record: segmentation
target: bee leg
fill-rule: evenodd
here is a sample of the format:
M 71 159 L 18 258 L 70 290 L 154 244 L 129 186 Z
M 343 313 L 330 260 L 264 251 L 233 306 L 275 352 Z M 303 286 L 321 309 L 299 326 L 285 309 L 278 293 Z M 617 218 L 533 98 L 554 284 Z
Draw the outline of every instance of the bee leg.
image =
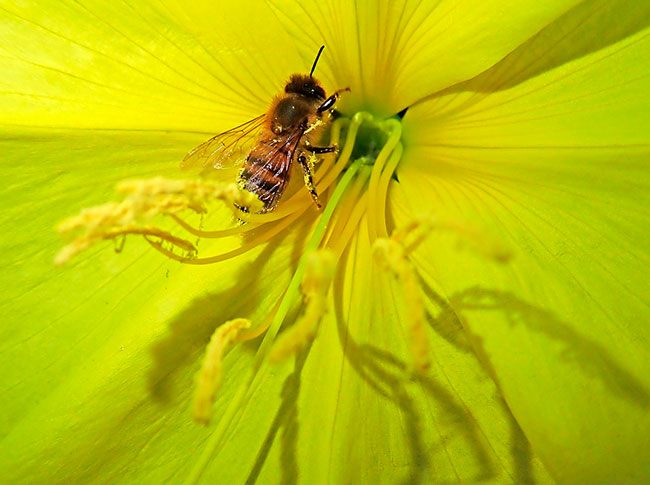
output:
M 312 153 L 317 154 L 323 154 L 336 152 L 335 151 L 339 148 L 335 145 L 331 145 L 333 146 L 322 147 L 306 146 L 305 148 Z
M 325 100 L 317 110 L 318 113 L 322 113 L 332 108 L 332 107 L 338 99 L 342 92 L 350 91 L 349 87 L 342 89 L 338 90 L 331 95 L 330 97 Z
M 338 147 L 337 145 L 333 145 L 325 147 L 316 147 L 311 145 L 308 140 L 305 140 L 304 147 L 305 149 L 313 154 L 321 154 L 332 153 L 337 151 Z
M 314 202 L 319 209 L 323 207 L 320 202 L 313 182 L 313 178 L 310 166 L 309 165 L 307 157 L 302 153 L 300 153 L 297 158 L 298 161 L 302 168 L 304 172 L 304 181 L 306 186 L 309 191 L 312 198 Z

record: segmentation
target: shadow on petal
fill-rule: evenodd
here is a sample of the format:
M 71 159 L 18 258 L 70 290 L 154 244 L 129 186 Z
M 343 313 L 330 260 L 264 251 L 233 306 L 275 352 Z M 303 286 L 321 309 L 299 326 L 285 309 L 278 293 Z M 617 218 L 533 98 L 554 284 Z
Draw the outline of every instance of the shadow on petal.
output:
M 432 309 L 427 310 L 427 319 L 430 326 L 436 333 L 461 352 L 473 352 L 472 345 L 468 340 L 462 321 L 448 301 L 440 295 L 427 284 L 424 279 L 420 278 L 421 287 L 426 297 L 440 309 L 437 313 Z M 499 394 L 498 399 L 504 410 L 510 425 L 510 451 L 513 461 L 516 483 L 525 484 L 535 483 L 532 464 L 533 455 L 530 443 L 524 434 L 503 397 Z M 494 378 L 494 371 L 484 359 L 476 359 L 486 373 Z
M 484 93 L 503 91 L 571 61 L 585 56 L 614 44 L 650 26 L 650 5 L 646 2 L 630 2 L 623 0 L 585 0 L 567 12 L 509 54 L 491 68 L 473 78 L 454 85 L 431 96 L 437 97 L 449 94 L 469 91 Z
M 520 484 L 532 484 L 536 482 L 532 472 L 532 465 L 533 455 L 530 443 L 524 434 L 518 423 L 510 411 L 509 407 L 502 397 L 501 399 L 503 407 L 508 410 L 507 414 L 510 425 L 510 451 L 514 461 L 516 477 L 515 483 Z
M 472 348 L 470 343 L 467 339 L 463 325 L 461 321 L 449 303 L 440 295 L 436 292 L 420 277 L 420 286 L 428 304 L 426 310 L 427 321 L 432 330 L 434 331 L 446 341 L 462 352 L 467 353 L 472 352 Z M 434 304 L 438 308 L 433 308 L 430 304 Z
M 459 316 L 467 310 L 493 311 L 502 312 L 511 326 L 524 325 L 533 332 L 541 333 L 563 345 L 562 358 L 578 366 L 582 372 L 591 377 L 600 380 L 608 390 L 644 409 L 650 406 L 650 393 L 638 379 L 621 367 L 603 346 L 586 336 L 581 335 L 568 324 L 557 317 L 549 310 L 537 307 L 520 299 L 511 293 L 488 289 L 476 286 L 457 293 L 450 298 L 450 304 Z M 475 339 L 479 344 L 481 339 Z
M 431 462 L 436 450 L 431 450 L 425 441 L 423 433 L 424 421 L 430 420 L 417 406 L 412 394 L 422 390 L 443 411 L 442 419 L 457 430 L 473 456 L 478 472 L 471 477 L 473 481 L 488 480 L 495 477 L 497 473 L 478 423 L 469 410 L 447 389 L 440 383 L 426 375 L 414 376 L 408 365 L 393 353 L 368 344 L 358 344 L 349 333 L 343 310 L 343 292 L 340 287 L 335 287 L 335 308 L 339 339 L 345 356 L 354 370 L 371 388 L 397 406 L 405 418 L 405 436 L 412 462 L 407 475 L 400 483 L 407 484 L 427 483 L 431 480 L 430 470 L 436 467 Z
M 478 424 L 470 412 L 457 401 L 450 391 L 434 379 L 425 375 L 413 376 L 405 362 L 401 361 L 389 352 L 369 345 L 363 345 L 358 348 L 360 368 L 365 369 L 365 380 L 375 379 L 375 388 L 379 387 L 379 383 L 390 386 L 390 394 L 386 396 L 394 401 L 407 415 L 409 424 L 408 436 L 414 461 L 419 466 L 413 470 L 411 476 L 404 480 L 403 484 L 421 483 L 423 478 L 419 475 L 429 463 L 429 455 L 418 434 L 420 417 L 407 393 L 407 384 L 414 382 L 420 385 L 425 392 L 434 399 L 446 413 L 445 421 L 454 425 L 463 436 L 478 464 L 479 473 L 471 478 L 476 481 L 487 480 L 496 477 L 495 469 L 481 435 Z M 393 372 L 386 370 L 392 367 Z
M 271 254 L 281 245 L 286 234 L 273 238 L 252 262 L 242 267 L 238 272 L 237 283 L 230 288 L 221 292 L 208 294 L 195 300 L 169 323 L 169 332 L 151 348 L 153 363 L 148 376 L 148 389 L 154 399 L 162 403 L 169 403 L 173 401 L 172 396 L 176 395 L 175 388 L 178 384 L 177 374 L 183 374 L 187 366 L 193 366 L 200 360 L 200 356 L 216 328 L 230 319 L 242 317 L 242 307 L 255 308 L 259 303 L 262 295 L 259 274 L 270 259 Z M 248 345 L 258 345 L 254 342 Z
M 262 469 L 268 458 L 270 451 L 279 431 L 281 430 L 280 441 L 280 462 L 281 476 L 278 483 L 285 485 L 292 485 L 297 483 L 298 477 L 297 448 L 299 426 L 298 413 L 298 398 L 300 393 L 301 377 L 302 371 L 309 352 L 309 348 L 296 356 L 293 372 L 285 380 L 281 392 L 282 402 L 268 431 L 263 441 L 252 469 L 246 481 L 247 485 L 257 484 Z

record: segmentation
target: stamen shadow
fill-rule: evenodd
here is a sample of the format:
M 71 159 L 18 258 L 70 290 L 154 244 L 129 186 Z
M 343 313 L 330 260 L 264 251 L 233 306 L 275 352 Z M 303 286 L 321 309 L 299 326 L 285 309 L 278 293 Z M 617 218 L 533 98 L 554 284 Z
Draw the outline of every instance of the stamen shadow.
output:
M 509 407 L 505 401 L 499 395 L 499 400 L 507 416 L 510 427 L 510 453 L 514 460 L 515 483 L 524 485 L 536 483 L 533 473 L 532 463 L 533 459 L 532 449 L 530 443 L 524 434 L 518 423 L 512 414 Z
M 418 280 L 425 297 L 439 308 L 438 314 L 434 313 L 435 309 L 431 308 L 426 308 L 426 317 L 429 325 L 433 331 L 458 350 L 464 353 L 468 353 L 472 352 L 472 347 L 468 340 L 462 323 L 455 311 L 447 301 L 427 284 L 425 280 L 418 274 Z
M 498 390 L 498 384 L 492 368 L 484 355 L 477 355 L 477 361 L 488 377 L 489 375 L 497 386 L 496 399 L 501 405 L 510 425 L 510 452 L 514 463 L 515 483 L 522 484 L 532 484 L 536 482 L 533 473 L 533 458 L 531 446 L 507 404 Z M 427 312 L 427 319 L 432 329 L 440 336 L 457 349 L 463 352 L 473 352 L 472 346 L 468 339 L 463 323 L 450 303 L 429 286 L 427 282 L 419 277 L 421 287 L 426 297 L 438 306 L 440 313 Z
M 281 391 L 282 401 L 259 451 L 254 465 L 246 481 L 246 485 L 254 485 L 258 481 L 260 473 L 267 459 L 278 432 L 282 431 L 280 438 L 281 454 L 280 452 L 281 475 L 278 483 L 285 485 L 295 485 L 298 479 L 297 447 L 299 424 L 297 403 L 300 392 L 301 374 L 310 349 L 309 348 L 296 355 L 293 373 L 286 378 Z
M 420 384 L 425 391 L 432 396 L 445 412 L 448 422 L 454 424 L 462 434 L 466 442 L 470 444 L 471 451 L 479 465 L 480 473 L 472 478 L 476 481 L 483 481 L 495 477 L 494 467 L 485 447 L 482 443 L 481 433 L 478 424 L 472 414 L 467 411 L 461 404 L 456 401 L 452 394 L 434 379 L 425 375 L 414 375 L 410 372 L 406 363 L 398 359 L 391 353 L 373 346 L 363 345 L 358 348 L 362 360 L 375 371 L 384 367 L 392 367 L 397 377 L 394 383 L 404 385 L 410 381 Z M 410 477 L 404 482 L 409 484 L 418 482 L 413 480 L 414 477 Z M 419 464 L 425 465 L 428 463 L 428 456 Z M 413 424 L 417 424 L 418 418 Z
M 408 392 L 408 387 L 418 384 L 440 405 L 448 422 L 457 427 L 475 458 L 480 472 L 472 479 L 476 481 L 487 480 L 495 476 L 495 470 L 485 446 L 476 420 L 454 397 L 451 393 L 435 380 L 428 376 L 414 376 L 405 363 L 390 352 L 368 344 L 359 345 L 349 333 L 343 310 L 343 292 L 342 285 L 334 285 L 334 304 L 339 338 L 345 357 L 350 363 L 352 367 L 365 382 L 378 393 L 399 407 L 406 419 L 406 437 L 413 463 L 409 470 L 409 474 L 400 482 L 405 485 L 409 484 L 426 483 L 432 453 L 428 451 L 420 432 L 422 418 Z
M 585 374 L 601 381 L 606 388 L 618 396 L 644 408 L 650 407 L 650 393 L 639 380 L 619 365 L 604 347 L 597 342 L 580 334 L 548 310 L 537 307 L 507 292 L 474 287 L 456 293 L 447 301 L 422 281 L 425 296 L 438 307 L 438 311 L 429 308 L 428 322 L 434 331 L 460 351 L 475 353 L 487 376 L 491 376 L 499 388 L 490 361 L 480 344 L 480 340 L 472 336 L 467 326 L 470 311 L 494 311 L 503 312 L 511 325 L 522 325 L 562 343 L 564 347 L 562 358 L 574 364 Z M 456 425 L 474 456 L 481 472 L 473 480 L 489 480 L 497 474 L 475 418 L 465 409 L 443 385 L 428 376 L 419 377 L 410 375 L 407 364 L 388 351 L 369 345 L 359 345 L 349 333 L 343 313 L 343 290 L 340 285 L 334 285 L 335 309 L 340 341 L 346 358 L 360 377 L 377 392 L 397 405 L 404 414 L 407 425 L 406 437 L 415 468 L 403 483 L 422 483 L 431 458 L 418 430 L 420 417 L 406 388 L 416 382 L 434 398 L 450 422 Z M 534 483 L 533 456 L 530 444 L 503 398 L 496 394 L 510 425 L 510 449 L 514 466 L 512 478 L 518 483 Z
M 282 242 L 286 236 L 286 232 L 272 239 L 254 260 L 240 269 L 234 285 L 225 291 L 206 295 L 196 299 L 169 323 L 169 332 L 151 347 L 153 364 L 148 374 L 148 390 L 154 399 L 163 404 L 169 404 L 177 394 L 174 389 L 180 385 L 178 376 L 183 369 L 198 362 L 212 334 L 218 326 L 233 318 L 242 317 L 240 310 L 242 306 L 254 306 L 260 300 L 259 273 L 269 260 L 270 256 Z M 244 302 L 242 298 L 243 294 L 247 295 Z M 257 346 L 254 341 L 250 346 Z
M 473 349 L 486 373 L 491 376 L 498 386 L 489 358 L 482 347 L 480 339 L 472 336 L 466 322 L 470 319 L 464 312 L 474 310 L 497 311 L 504 312 L 511 325 L 524 325 L 536 332 L 542 333 L 564 345 L 562 357 L 578 366 L 582 372 L 602 382 L 605 387 L 623 399 L 630 401 L 643 408 L 650 407 L 650 392 L 635 377 L 620 366 L 603 346 L 587 337 L 581 335 L 551 312 L 528 303 L 508 292 L 487 289 L 476 286 L 457 293 L 447 301 L 428 285 L 424 280 L 420 279 L 425 295 L 440 308 L 438 315 L 429 313 L 429 322 L 433 330 L 459 350 L 464 351 Z M 511 453 L 514 460 L 517 483 L 535 483 L 532 471 L 532 450 L 528 441 L 505 401 L 499 396 L 510 421 Z M 470 337 L 474 345 L 469 342 Z
M 650 393 L 638 379 L 619 365 L 602 345 L 586 336 L 581 335 L 568 324 L 562 321 L 550 311 L 535 306 L 520 299 L 511 293 L 476 286 L 457 293 L 450 298 L 450 305 L 458 315 L 467 310 L 496 311 L 503 312 L 512 326 L 521 324 L 533 331 L 544 335 L 563 344 L 564 348 L 562 358 L 574 364 L 585 374 L 600 381 L 611 392 L 643 408 L 650 407 Z

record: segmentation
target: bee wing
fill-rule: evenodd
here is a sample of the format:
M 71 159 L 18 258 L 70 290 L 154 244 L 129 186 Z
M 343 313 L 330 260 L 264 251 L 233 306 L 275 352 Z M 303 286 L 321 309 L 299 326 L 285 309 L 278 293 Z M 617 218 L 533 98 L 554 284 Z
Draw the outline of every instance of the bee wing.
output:
M 267 116 L 264 114 L 229 130 L 214 136 L 188 153 L 180 163 L 181 170 L 197 169 L 201 171 L 205 169 L 214 169 L 230 168 L 243 161 L 246 157 L 252 145 L 258 137 L 260 130 Z
M 273 141 L 268 144 L 269 148 L 260 154 L 253 152 L 244 170 L 240 176 L 243 182 L 244 189 L 257 195 L 264 205 L 263 212 L 272 211 L 277 205 L 290 179 L 293 158 L 305 130 L 300 128 L 281 140 Z

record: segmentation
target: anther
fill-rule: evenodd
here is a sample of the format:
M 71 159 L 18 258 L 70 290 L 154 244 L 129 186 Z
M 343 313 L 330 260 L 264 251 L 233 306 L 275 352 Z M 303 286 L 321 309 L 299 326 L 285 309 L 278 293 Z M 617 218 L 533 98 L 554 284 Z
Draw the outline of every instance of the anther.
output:
M 194 180 L 169 180 L 158 177 L 153 179 L 128 181 L 120 183 L 115 190 L 127 196 L 122 202 L 113 202 L 102 205 L 84 209 L 78 215 L 65 220 L 57 226 L 57 230 L 71 241 L 55 256 L 55 263 L 60 265 L 69 261 L 72 257 L 96 243 L 103 240 L 118 240 L 121 249 L 125 235 L 141 235 L 147 238 L 154 238 L 186 253 L 191 258 L 197 250 L 191 242 L 173 235 L 149 223 L 152 218 L 161 215 L 171 216 L 180 221 L 178 214 L 186 210 L 199 214 L 206 212 L 206 205 L 217 200 L 225 201 L 235 212 L 235 203 L 254 207 L 262 205 L 255 195 L 241 190 L 236 184 L 220 184 L 212 181 Z
M 416 217 L 403 227 L 395 230 L 390 238 L 401 243 L 405 248 L 408 254 L 417 248 L 433 231 L 439 230 L 456 233 L 463 242 L 469 242 L 474 249 L 480 254 L 487 258 L 500 263 L 507 263 L 511 257 L 510 251 L 496 240 L 466 224 L 462 224 L 454 221 L 445 221 L 429 214 L 425 214 Z
M 272 349 L 269 358 L 271 362 L 279 362 L 305 348 L 312 342 L 315 337 L 322 319 L 327 311 L 327 296 L 335 268 L 335 261 L 334 252 L 323 249 L 310 253 L 307 257 L 305 272 L 301 286 L 301 292 L 303 293 L 306 306 L 303 316 L 296 324 L 279 337 Z
M 206 349 L 206 354 L 201 369 L 198 374 L 195 395 L 193 405 L 193 417 L 198 422 L 207 425 L 210 419 L 211 411 L 215 396 L 220 386 L 222 379 L 222 367 L 224 355 L 229 346 L 234 342 L 242 330 L 247 329 L 251 326 L 251 321 L 242 318 L 238 318 L 227 322 L 222 325 L 214 332 Z

